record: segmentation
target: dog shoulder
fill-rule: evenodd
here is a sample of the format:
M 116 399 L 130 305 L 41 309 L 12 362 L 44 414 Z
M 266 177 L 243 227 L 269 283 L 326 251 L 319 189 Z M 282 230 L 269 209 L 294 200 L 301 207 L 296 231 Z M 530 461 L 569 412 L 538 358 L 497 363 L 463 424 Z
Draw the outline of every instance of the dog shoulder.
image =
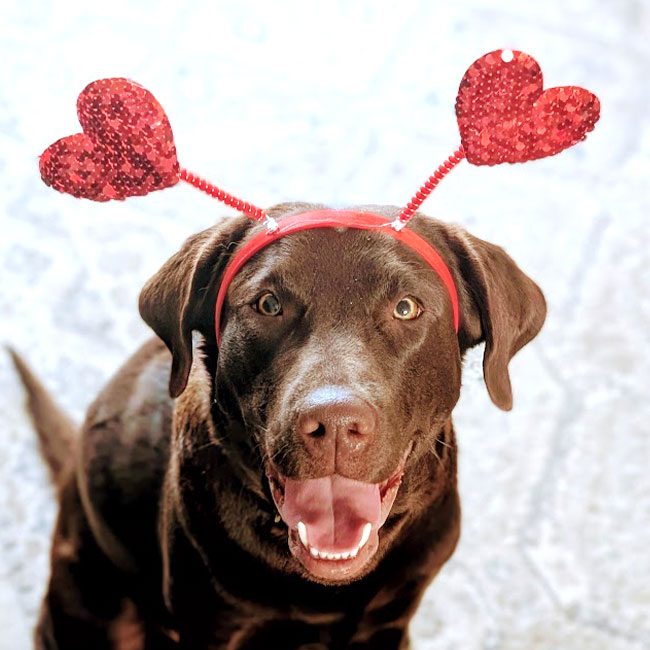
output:
M 156 542 L 157 506 L 168 461 L 174 401 L 168 395 L 167 382 L 172 356 L 158 339 L 146 342 L 116 373 L 89 408 L 76 452 L 76 475 L 82 502 L 97 541 L 109 557 L 126 559 L 119 564 L 140 564 L 147 561 L 147 554 Z

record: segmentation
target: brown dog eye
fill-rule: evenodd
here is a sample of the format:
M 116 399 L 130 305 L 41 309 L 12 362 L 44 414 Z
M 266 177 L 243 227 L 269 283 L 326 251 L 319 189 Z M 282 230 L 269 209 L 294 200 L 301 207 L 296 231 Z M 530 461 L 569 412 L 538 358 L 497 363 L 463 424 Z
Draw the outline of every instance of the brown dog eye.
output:
M 403 297 L 397 304 L 394 309 L 393 314 L 394 317 L 401 320 L 412 320 L 418 318 L 421 313 L 421 308 L 415 300 L 409 297 Z
M 256 310 L 260 313 L 267 316 L 276 316 L 282 313 L 281 303 L 273 293 L 267 292 L 262 295 L 257 301 L 256 306 Z

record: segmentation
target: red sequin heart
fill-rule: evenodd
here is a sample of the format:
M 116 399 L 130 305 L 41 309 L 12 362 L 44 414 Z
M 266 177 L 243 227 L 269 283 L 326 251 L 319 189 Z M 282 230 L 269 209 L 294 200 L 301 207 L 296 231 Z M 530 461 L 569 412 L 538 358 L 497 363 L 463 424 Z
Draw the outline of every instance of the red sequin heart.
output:
M 138 84 L 124 78 L 101 79 L 88 85 L 79 96 L 77 103 L 78 118 L 84 132 L 60 139 L 45 150 L 40 159 L 40 171 L 44 182 L 59 191 L 98 201 L 104 201 L 142 195 L 176 184 L 179 180 L 179 168 L 171 127 L 163 109 L 151 93 Z
M 456 105 L 456 113 L 463 147 L 468 161 L 476 165 L 492 165 L 505 162 L 523 162 L 556 154 L 584 139 L 587 133 L 592 130 L 599 117 L 600 105 L 597 96 L 582 88 L 573 86 L 556 87 L 543 91 L 543 77 L 539 65 L 531 56 L 519 51 L 497 50 L 481 57 L 470 66 L 460 84 Z

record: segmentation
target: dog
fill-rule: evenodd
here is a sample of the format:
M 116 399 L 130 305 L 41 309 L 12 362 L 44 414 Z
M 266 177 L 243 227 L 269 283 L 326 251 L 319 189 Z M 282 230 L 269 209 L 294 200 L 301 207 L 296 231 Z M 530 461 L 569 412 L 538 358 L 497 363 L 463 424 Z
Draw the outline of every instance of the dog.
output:
M 221 276 L 233 252 L 257 227 L 248 217 L 233 217 L 195 235 L 147 282 L 140 295 L 140 313 L 156 334 L 126 362 L 91 405 L 79 435 L 18 354 L 13 358 L 27 391 L 31 413 L 59 491 L 60 507 L 51 549 L 51 576 L 36 633 L 36 647 L 43 650 L 254 650 L 402 650 L 409 647 L 408 625 L 427 586 L 454 551 L 461 529 L 452 411 L 459 397 L 463 354 L 484 341 L 484 380 L 493 403 L 507 411 L 513 404 L 507 365 L 514 354 L 540 332 L 547 311 L 543 294 L 503 250 L 457 227 L 417 214 L 409 226 L 436 248 L 451 271 L 458 290 L 461 320 L 458 332 L 453 328 L 448 295 L 436 274 L 418 255 L 385 233 L 340 227 L 299 232 L 275 242 L 246 264 L 231 284 L 221 324 L 222 344 L 216 344 L 214 307 Z M 292 203 L 269 209 L 275 220 L 322 206 Z M 357 209 L 395 218 L 397 208 L 366 206 Z

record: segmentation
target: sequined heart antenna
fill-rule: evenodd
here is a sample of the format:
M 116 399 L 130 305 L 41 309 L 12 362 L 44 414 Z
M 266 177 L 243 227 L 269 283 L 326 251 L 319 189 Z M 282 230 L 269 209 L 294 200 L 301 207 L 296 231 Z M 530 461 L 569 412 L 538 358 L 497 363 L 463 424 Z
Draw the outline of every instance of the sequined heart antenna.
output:
M 256 220 L 265 221 L 270 230 L 278 225 L 267 215 L 265 210 L 233 196 L 224 190 L 181 167 L 178 162 L 170 123 L 162 107 L 150 92 L 135 82 L 124 78 L 110 78 L 92 82 L 80 94 L 77 103 L 77 113 L 83 132 L 62 138 L 47 148 L 41 156 L 39 165 L 42 178 L 46 184 L 61 192 L 96 201 L 122 200 L 130 196 L 143 196 L 150 192 L 172 186 L 182 180 Z
M 403 228 L 422 203 L 449 171 L 465 158 L 473 165 L 490 165 L 528 161 L 556 154 L 584 139 L 593 128 L 599 117 L 600 105 L 597 97 L 585 89 L 573 86 L 557 87 L 543 90 L 543 77 L 539 64 L 529 55 L 519 51 L 497 50 L 481 57 L 470 66 L 461 80 L 456 103 L 456 112 L 462 144 L 425 182 L 401 211 L 393 226 Z

